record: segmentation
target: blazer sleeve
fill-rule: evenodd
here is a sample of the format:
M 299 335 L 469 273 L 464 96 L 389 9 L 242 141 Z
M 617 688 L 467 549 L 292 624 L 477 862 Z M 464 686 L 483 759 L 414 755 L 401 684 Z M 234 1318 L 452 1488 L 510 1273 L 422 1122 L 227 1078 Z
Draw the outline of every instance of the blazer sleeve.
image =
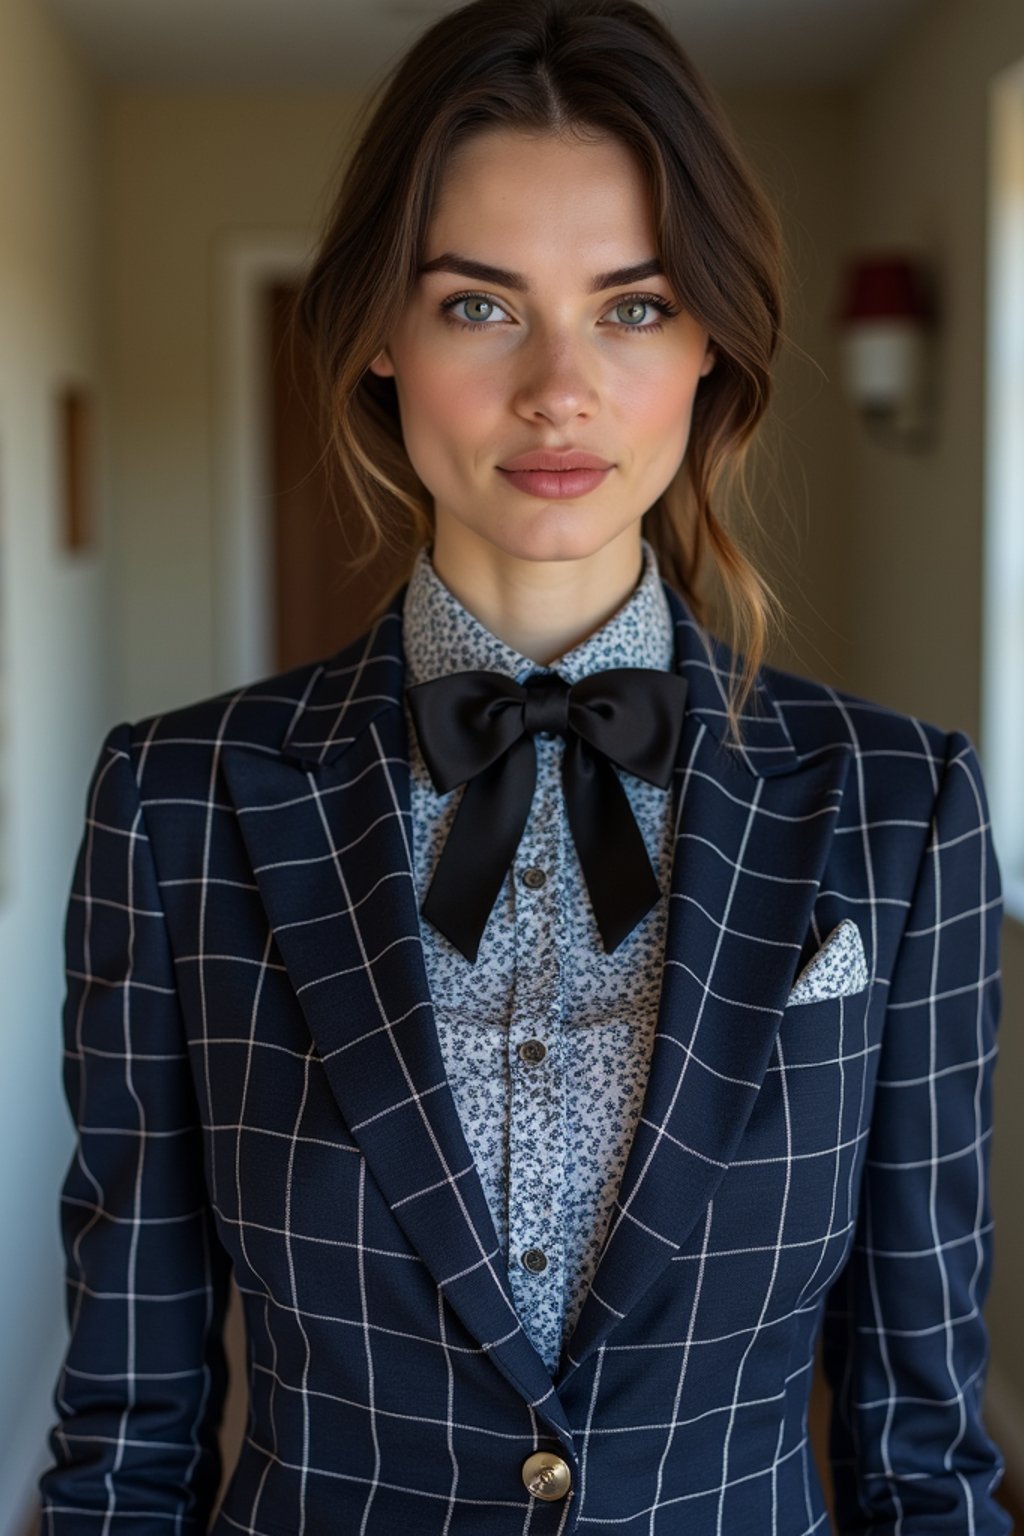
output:
M 130 726 L 122 723 L 108 732 L 89 782 L 84 829 L 75 866 L 65 924 L 64 1089 L 76 1129 L 75 1146 L 62 1188 L 61 1229 L 66 1261 L 66 1309 L 71 1336 L 53 1397 L 58 1419 L 48 1438 L 53 1463 L 40 1478 L 42 1536 L 79 1536 L 121 1530 L 136 1536 L 205 1531 L 221 1475 L 218 1430 L 227 1380 L 221 1332 L 229 1278 L 229 1262 L 216 1236 L 205 1186 L 201 1135 L 169 940 L 130 750 Z
M 855 1236 L 849 1259 L 826 1299 L 822 1331 L 823 1367 L 833 1393 L 829 1444 L 838 1531 L 883 1536 L 939 1536 L 939 1532 L 992 1536 L 1012 1530 L 1010 1518 L 992 1496 L 1003 1472 L 1003 1459 L 983 1426 L 981 1409 L 989 1342 L 982 1313 L 992 1266 L 992 1229 L 988 1185 L 993 1077 L 1001 996 L 999 953 L 1002 895 L 980 766 L 969 737 L 953 731 L 948 739 L 927 839 L 890 985 Z

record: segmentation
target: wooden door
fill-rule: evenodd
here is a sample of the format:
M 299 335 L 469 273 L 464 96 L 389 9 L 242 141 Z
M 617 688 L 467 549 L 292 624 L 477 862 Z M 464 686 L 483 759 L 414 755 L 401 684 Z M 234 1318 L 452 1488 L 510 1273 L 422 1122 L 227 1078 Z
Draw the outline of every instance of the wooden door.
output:
M 355 575 L 352 557 L 366 546 L 359 515 L 342 490 L 337 472 L 332 470 L 332 448 L 321 440 L 315 378 L 309 348 L 297 327 L 289 325 L 294 285 L 273 283 L 267 291 L 270 342 L 272 415 L 270 453 L 272 512 L 271 562 L 273 566 L 275 671 L 331 655 L 368 628 L 375 604 L 401 577 L 408 564 L 387 550 Z M 331 501 L 332 484 L 338 508 Z

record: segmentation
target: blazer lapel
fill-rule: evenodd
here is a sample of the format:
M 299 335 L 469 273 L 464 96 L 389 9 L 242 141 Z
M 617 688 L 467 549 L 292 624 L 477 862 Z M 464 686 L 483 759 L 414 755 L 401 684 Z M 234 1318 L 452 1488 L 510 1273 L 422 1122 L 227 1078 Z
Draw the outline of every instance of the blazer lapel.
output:
M 224 774 L 275 939 L 340 1110 L 395 1218 L 468 1331 L 556 1434 L 572 1433 L 547 1369 L 516 1313 L 487 1200 L 447 1081 L 423 959 L 411 856 L 409 761 L 402 700 L 401 591 L 362 643 L 342 651 L 319 671 L 279 753 L 231 744 L 221 752 Z
M 645 1095 L 599 1264 L 554 1381 L 517 1317 L 488 1205 L 445 1074 L 422 952 L 412 862 L 408 747 L 403 706 L 402 587 L 367 636 L 320 667 L 278 754 L 259 748 L 225 746 L 222 765 L 274 935 L 341 1111 L 396 1219 L 467 1329 L 556 1433 L 571 1433 L 557 1391 L 657 1278 L 704 1211 L 734 1154 L 768 1065 L 834 830 L 853 747 L 843 745 L 801 762 L 767 689 L 760 685 L 743 723 L 743 749 L 725 744 L 724 679 L 730 653 L 708 642 L 680 596 L 665 583 L 676 632 L 676 665 L 689 682 L 686 717 L 670 792 L 677 835 L 658 1020 Z
M 827 858 L 853 750 L 847 743 L 801 761 L 766 686 L 759 684 L 743 721 L 743 749 L 726 745 L 723 678 L 728 676 L 728 654 L 720 644 L 706 652 L 701 633 L 675 589 L 665 587 L 676 624 L 677 667 L 689 681 L 687 713 L 671 790 L 676 837 L 661 992 L 646 1091 L 599 1262 L 555 1377 L 558 1390 L 654 1282 L 702 1217 L 737 1148 L 768 1066 Z

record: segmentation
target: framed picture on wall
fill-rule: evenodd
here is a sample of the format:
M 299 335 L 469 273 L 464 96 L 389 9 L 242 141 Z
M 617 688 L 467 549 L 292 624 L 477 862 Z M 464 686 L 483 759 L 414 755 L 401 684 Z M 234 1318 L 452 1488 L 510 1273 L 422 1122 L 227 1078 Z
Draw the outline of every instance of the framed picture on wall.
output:
M 94 404 L 92 388 L 81 384 L 69 384 L 60 389 L 58 403 L 58 434 L 60 451 L 60 547 L 70 552 L 84 551 L 93 547 L 95 535 L 95 507 Z

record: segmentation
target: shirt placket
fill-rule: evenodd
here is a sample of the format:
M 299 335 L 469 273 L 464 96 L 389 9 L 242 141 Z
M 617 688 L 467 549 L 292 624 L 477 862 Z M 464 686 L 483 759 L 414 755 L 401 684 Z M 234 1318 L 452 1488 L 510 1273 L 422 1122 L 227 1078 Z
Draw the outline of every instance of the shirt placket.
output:
M 563 1202 L 566 1127 L 563 984 L 561 960 L 567 826 L 560 782 L 562 738 L 536 736 L 537 780 L 531 810 L 513 865 L 513 905 L 515 952 L 515 982 L 507 1043 L 510 1091 L 508 1222 L 508 1267 L 510 1286 L 519 1317 L 549 1369 L 554 1370 L 560 1352 L 565 1292 L 566 1247 Z

